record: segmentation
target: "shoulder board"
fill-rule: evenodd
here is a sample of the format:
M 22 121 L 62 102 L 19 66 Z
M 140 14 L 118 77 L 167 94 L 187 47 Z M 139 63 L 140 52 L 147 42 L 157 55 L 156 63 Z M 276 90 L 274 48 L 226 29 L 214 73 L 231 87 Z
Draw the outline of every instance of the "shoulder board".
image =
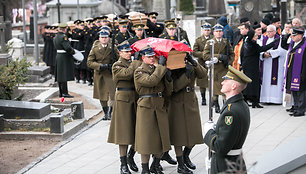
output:
M 230 111 L 231 107 L 232 104 L 228 104 L 228 111 Z

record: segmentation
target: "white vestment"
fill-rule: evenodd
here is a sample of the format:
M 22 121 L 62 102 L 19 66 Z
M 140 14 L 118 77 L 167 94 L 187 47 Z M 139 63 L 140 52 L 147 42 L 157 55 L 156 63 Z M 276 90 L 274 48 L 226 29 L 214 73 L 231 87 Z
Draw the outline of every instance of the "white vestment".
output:
M 271 47 L 271 49 L 267 51 L 270 53 L 271 57 L 267 58 L 263 58 L 263 53 L 261 53 L 260 58 L 264 61 L 263 68 L 263 73 L 261 90 L 260 95 L 260 102 L 267 103 L 282 104 L 283 96 L 282 88 L 283 88 L 284 77 L 284 73 L 285 69 L 284 68 L 284 64 L 286 57 L 286 50 L 285 50 L 281 47 L 281 43 L 280 41 L 278 48 L 274 50 Z M 279 57 L 278 64 L 278 70 L 277 85 L 271 85 L 272 65 L 272 59 Z M 273 42 L 274 38 L 268 38 L 266 45 L 272 42 Z

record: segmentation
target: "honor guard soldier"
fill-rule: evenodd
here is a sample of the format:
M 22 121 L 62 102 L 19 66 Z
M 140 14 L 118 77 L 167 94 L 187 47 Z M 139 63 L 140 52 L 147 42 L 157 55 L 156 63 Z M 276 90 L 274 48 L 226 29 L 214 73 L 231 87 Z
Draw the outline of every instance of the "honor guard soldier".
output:
M 134 83 L 134 72 L 137 67 L 140 66 L 141 62 L 136 60 L 132 61 L 131 58 L 131 50 L 130 45 L 127 40 L 117 46 L 120 56 L 118 61 L 114 63 L 113 68 L 112 66 L 113 79 L 116 86 L 116 90 L 114 108 L 110 126 L 108 139 L 108 143 L 113 143 L 119 145 L 120 158 L 121 163 L 120 172 L 126 174 L 130 173 L 127 164 L 129 164 L 131 170 L 138 172 L 138 168 L 135 163 L 133 157 L 135 153 L 133 146 L 134 146 L 135 134 L 136 115 L 137 101 L 136 93 Z M 127 158 L 127 153 L 128 145 L 132 145 L 129 152 L 128 156 Z
M 120 21 L 119 24 L 119 29 L 120 31 L 116 34 L 115 38 L 117 43 L 119 44 L 122 43 L 122 42 L 127 40 L 131 37 L 128 31 L 127 30 L 128 21 L 126 20 L 124 21 Z
M 196 40 L 193 47 L 193 56 L 198 58 L 198 63 L 204 67 L 205 67 L 205 61 L 203 57 L 203 53 L 207 40 L 208 40 L 212 39 L 211 30 L 211 25 L 208 23 L 204 23 L 201 27 L 202 31 L 202 35 L 196 39 Z M 197 84 L 200 88 L 200 89 L 202 100 L 201 104 L 204 105 L 206 105 L 206 96 L 205 98 L 206 93 L 206 89 L 208 86 L 208 79 L 207 77 L 205 78 L 197 79 Z
M 46 25 L 45 27 L 45 31 L 43 34 L 44 45 L 43 54 L 43 60 L 46 64 L 46 65 L 50 67 L 50 74 L 54 75 L 54 71 L 56 58 L 56 50 L 53 43 L 53 40 L 56 35 L 57 31 L 57 26 L 52 26 Z
M 220 108 L 218 100 L 218 95 L 224 95 L 220 92 L 221 88 L 222 77 L 226 74 L 227 70 L 227 66 L 232 63 L 234 57 L 234 53 L 231 45 L 227 43 L 227 39 L 223 38 L 222 39 L 223 31 L 223 26 L 219 24 L 217 24 L 213 27 L 214 43 L 214 57 L 218 57 L 218 61 L 214 66 L 214 73 L 213 96 L 214 94 L 213 101 L 214 99 L 213 104 L 215 107 L 215 111 L 216 113 L 220 113 Z M 206 43 L 203 54 L 203 58 L 205 61 L 210 60 L 210 44 Z
M 87 27 L 85 33 L 85 51 L 84 60 L 86 64 L 87 62 L 88 56 L 93 44 L 96 39 L 95 36 L 96 36 L 96 32 L 94 28 L 93 19 L 91 18 L 89 18 L 84 21 L 87 23 Z M 93 69 L 87 67 L 86 71 L 88 84 L 90 86 L 94 85 L 93 84 Z
M 112 51 L 111 42 L 109 36 L 110 32 L 108 31 L 110 30 L 102 29 L 99 36 L 99 40 L 95 41 L 89 54 L 87 64 L 89 68 L 94 69 L 94 87 L 93 98 L 99 99 L 102 107 L 105 114 L 102 120 L 110 120 L 111 118 L 112 111 L 115 92 L 115 86 L 112 77 L 111 69 L 113 62 L 117 61 L 118 54 L 117 49 L 113 49 L 115 52 L 112 58 Z M 109 100 L 109 104 L 107 103 Z
M 137 104 L 135 143 L 135 149 L 141 156 L 142 170 L 142 174 L 150 174 L 148 162 L 149 164 L 150 155 L 154 154 L 154 159 L 151 170 L 152 173 L 157 173 L 162 174 L 162 172 L 159 163 L 163 152 L 170 150 L 169 123 L 167 109 L 166 97 L 170 95 L 172 90 L 171 74 L 167 73 L 167 68 L 165 67 L 166 61 L 166 57 L 160 56 L 158 61 L 158 65 L 154 65 L 155 61 L 155 53 L 152 47 L 147 46 L 139 50 L 143 62 L 140 67 L 137 68 L 134 74 L 134 81 L 136 90 L 139 95 L 139 98 Z
M 105 26 L 111 27 L 108 19 L 108 16 L 104 16 L 106 15 L 102 16 L 101 15 L 100 20 L 101 18 L 100 23 L 102 27 Z
M 179 35 L 184 39 L 181 39 L 181 40 L 185 39 L 188 43 L 190 46 L 190 44 L 187 33 L 184 29 L 180 27 L 180 23 L 181 19 L 179 18 L 177 18 L 177 22 L 176 23 L 178 27 L 179 31 L 178 30 Z M 175 23 L 175 18 L 172 18 L 171 21 Z
M 74 59 L 72 55 L 76 52 L 74 50 L 71 46 L 69 41 L 67 37 L 64 33 L 66 33 L 66 29 L 67 25 L 63 23 L 58 25 L 58 33 L 55 37 L 53 41 L 55 47 L 57 51 L 55 69 L 55 82 L 58 82 L 59 90 L 59 97 L 71 98 L 74 96 L 71 96 L 68 92 L 67 81 L 73 81 L 74 79 L 74 68 L 73 70 L 74 64 Z
M 150 29 L 146 30 L 147 32 L 147 36 L 150 37 L 154 37 L 158 38 L 161 33 L 162 35 L 162 33 L 164 29 L 164 25 L 160 23 L 157 23 L 157 19 L 158 13 L 156 12 L 150 12 L 148 15 L 149 18 L 147 20 L 147 25 L 149 28 Z
M 168 22 L 166 25 L 166 32 L 165 34 L 161 36 L 161 38 L 173 40 L 178 41 L 177 30 L 177 25 L 173 22 Z M 183 38 L 180 34 L 180 40 L 183 40 Z
M 225 94 L 226 98 L 226 101 L 221 109 L 221 113 L 216 125 L 212 122 L 208 122 L 204 124 L 204 135 L 205 133 L 204 142 L 209 148 L 212 154 L 211 161 L 211 167 L 210 174 L 225 173 L 246 173 L 246 167 L 242 155 L 242 148 L 247 136 L 250 124 L 250 114 L 248 104 L 244 100 L 242 92 L 251 80 L 242 72 L 235 69 L 231 66 L 229 66 L 227 74 L 223 78 L 222 87 L 221 92 Z M 229 166 L 234 166 L 238 168 L 235 168 Z
M 101 22 L 100 24 L 101 17 L 95 17 L 93 20 L 93 25 L 94 23 L 93 30 L 95 34 L 95 40 L 98 40 L 99 38 L 99 33 L 101 26 Z
M 145 38 L 144 35 L 144 24 L 135 24 L 134 26 L 133 24 L 133 29 L 135 32 L 135 36 L 129 39 L 128 40 L 129 44 L 131 45 L 137 41 Z

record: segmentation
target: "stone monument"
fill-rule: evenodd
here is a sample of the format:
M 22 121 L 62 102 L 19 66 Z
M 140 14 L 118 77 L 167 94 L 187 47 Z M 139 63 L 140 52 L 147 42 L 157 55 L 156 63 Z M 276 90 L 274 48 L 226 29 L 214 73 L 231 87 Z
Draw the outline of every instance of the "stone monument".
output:
M 0 65 L 8 65 L 9 61 L 11 58 L 11 56 L 10 55 L 6 53 L 6 49 L 5 36 L 5 30 L 6 26 L 3 19 L 3 16 L 0 16 L 0 44 L 1 48 L 0 59 Z

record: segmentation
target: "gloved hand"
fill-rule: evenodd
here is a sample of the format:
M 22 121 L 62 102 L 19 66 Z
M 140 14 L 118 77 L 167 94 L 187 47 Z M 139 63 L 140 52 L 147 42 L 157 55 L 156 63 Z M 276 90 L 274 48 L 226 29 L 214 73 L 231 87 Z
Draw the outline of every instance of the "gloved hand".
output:
M 108 65 L 110 64 L 101 64 L 100 67 L 100 71 L 107 70 L 109 66 Z
M 134 59 L 132 60 L 139 60 L 139 55 L 140 53 L 139 52 L 135 52 L 134 55 Z
M 172 74 L 170 69 L 167 69 L 167 71 L 165 75 L 166 80 L 169 82 L 173 81 L 172 80 L 171 74 Z
M 163 66 L 165 66 L 165 65 L 167 59 L 163 56 L 162 55 L 159 57 L 158 64 L 159 64 Z
M 224 65 L 226 69 L 228 66 L 228 56 L 223 54 L 219 54 L 219 58 L 218 58 Z
M 189 53 L 187 53 L 186 60 L 192 64 L 193 66 L 197 66 L 197 64 L 196 59 L 195 61 Z
M 207 132 L 211 129 L 215 130 L 213 129 L 215 129 L 215 125 L 214 122 L 210 121 L 209 121 L 205 123 L 204 126 L 204 136 L 205 136 Z
M 188 63 L 186 63 L 186 65 L 185 70 L 186 68 L 185 73 L 188 79 L 189 78 L 191 77 L 192 66 Z
M 112 74 L 112 65 L 114 64 L 107 64 L 108 66 L 107 70 L 108 69 Z

